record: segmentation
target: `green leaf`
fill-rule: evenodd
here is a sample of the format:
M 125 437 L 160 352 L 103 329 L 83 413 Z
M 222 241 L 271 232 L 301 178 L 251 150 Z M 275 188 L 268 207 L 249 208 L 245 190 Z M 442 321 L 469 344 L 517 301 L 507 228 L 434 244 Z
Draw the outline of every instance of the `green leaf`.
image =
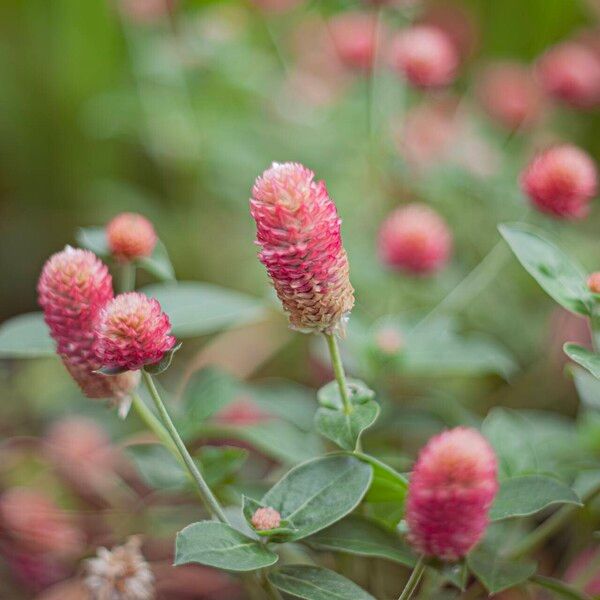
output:
M 260 300 L 239 292 L 204 283 L 194 282 L 180 282 L 157 284 L 144 287 L 141 291 L 150 297 L 156 298 L 171 321 L 173 334 L 182 338 L 209 334 L 233 326 L 257 320 L 263 315 L 263 310 Z
M 340 393 L 338 384 L 335 380 L 330 382 L 318 390 L 317 394 L 317 398 L 321 407 L 337 410 L 342 410 L 344 406 Z M 350 395 L 350 400 L 352 404 L 361 404 L 366 403 L 374 398 L 375 394 L 363 381 L 349 378 L 348 377 L 347 382 L 348 391 Z
M 320 550 L 339 552 L 362 556 L 378 557 L 412 567 L 416 561 L 416 557 L 409 547 L 396 535 L 371 520 L 355 515 L 351 515 L 328 528 L 317 533 L 305 540 L 311 547 Z
M 491 594 L 495 594 L 519 584 L 525 581 L 535 573 L 536 563 L 522 559 L 515 561 L 507 559 L 500 554 L 497 547 L 484 541 L 467 555 L 467 563 L 470 569 L 477 578 Z
M 590 596 L 563 582 L 552 578 L 539 575 L 534 575 L 531 579 L 532 582 L 541 587 L 552 591 L 555 595 L 555 597 L 562 598 L 569 600 L 592 600 Z
M 144 366 L 144 370 L 148 373 L 155 375 L 161 374 L 169 368 L 172 362 L 175 353 L 181 348 L 182 344 L 183 343 L 179 342 L 175 346 L 165 353 L 162 359 L 158 362 L 153 364 L 149 364 Z
M 525 517 L 536 513 L 553 504 L 572 504 L 581 505 L 580 499 L 570 487 L 558 480 L 540 475 L 526 475 L 508 479 L 502 482 L 500 488 L 490 512 L 490 520 L 495 521 L 515 517 Z
M 355 404 L 351 413 L 347 414 L 344 410 L 325 408 L 319 408 L 315 416 L 315 422 L 317 430 L 324 436 L 333 441 L 344 450 L 352 451 L 357 448 L 362 432 L 368 428 L 377 420 L 380 410 L 378 403 L 373 400 L 369 400 L 362 404 Z
M 52 356 L 56 355 L 55 343 L 50 336 L 41 312 L 26 313 L 10 319 L 0 325 L 0 358 L 32 358 Z
M 319 567 L 300 565 L 291 565 L 273 570 L 268 576 L 273 585 L 283 592 L 297 598 L 308 600 L 375 600 L 372 596 L 348 579 L 332 571 Z
M 600 354 L 597 354 L 581 346 L 574 343 L 566 343 L 563 347 L 564 351 L 571 359 L 591 373 L 595 378 L 600 379 Z
M 75 234 L 75 238 L 79 245 L 84 248 L 90 250 L 99 257 L 105 257 L 111 255 L 108 246 L 104 227 L 87 227 L 85 228 L 79 228 Z
M 587 408 L 596 411 L 600 411 L 600 380 L 593 376 L 585 369 L 572 365 L 570 370 L 573 376 L 578 395 L 583 405 Z
M 177 534 L 175 548 L 175 565 L 195 563 L 231 571 L 253 571 L 273 565 L 278 560 L 278 556 L 263 544 L 247 537 L 227 524 L 210 521 L 204 521 L 189 525 Z
M 557 302 L 571 312 L 586 315 L 590 315 L 593 299 L 586 285 L 587 274 L 585 270 L 565 254 L 555 245 L 544 237 L 543 233 L 531 226 L 520 223 L 499 226 L 499 230 L 523 266 L 536 280 L 543 289 Z
M 372 477 L 372 469 L 370 465 L 351 456 L 343 455 L 331 455 L 309 461 L 290 470 L 261 500 L 262 506 L 269 506 L 280 512 L 282 518 L 292 523 L 297 531 L 287 539 L 290 541 L 301 539 L 327 527 L 350 513 L 360 502 L 369 487 Z
M 354 453 L 358 457 L 371 465 L 373 469 L 373 476 L 371 485 L 365 497 L 365 502 L 368 515 L 391 529 L 395 528 L 404 516 L 404 508 L 408 485 L 406 478 L 387 465 L 373 457 L 362 453 Z

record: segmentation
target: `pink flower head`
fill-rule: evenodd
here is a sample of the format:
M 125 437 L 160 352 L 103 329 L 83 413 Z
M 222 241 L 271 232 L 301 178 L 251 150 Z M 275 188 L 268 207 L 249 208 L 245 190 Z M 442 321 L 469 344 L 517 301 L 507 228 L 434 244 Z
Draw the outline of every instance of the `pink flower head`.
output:
M 575 42 L 566 42 L 553 47 L 540 58 L 537 67 L 538 75 L 542 85 L 548 94 L 575 107 L 584 109 L 597 107 L 600 103 L 600 55 L 591 48 L 581 43 Z
M 340 60 L 349 68 L 368 71 L 372 67 L 380 34 L 378 30 L 377 20 L 374 14 L 363 12 L 344 12 L 332 18 L 329 23 L 330 32 Z
M 314 172 L 297 163 L 275 163 L 257 179 L 253 188 L 249 207 L 257 226 L 257 243 L 260 247 L 259 259 L 264 264 L 293 327 L 308 332 L 332 332 L 341 329 L 354 304 L 354 292 L 349 279 L 349 264 L 341 239 L 341 220 L 323 182 L 314 182 Z
M 386 326 L 378 330 L 375 335 L 375 342 L 378 350 L 387 355 L 395 355 L 403 349 L 405 343 L 401 334 L 396 327 Z
M 543 110 L 543 100 L 541 91 L 538 87 L 529 69 L 517 63 L 501 62 L 489 66 L 484 72 L 478 86 L 478 92 L 479 100 L 490 117 L 505 127 L 512 130 L 521 127 L 526 127 L 538 120 Z
M 404 76 L 412 85 L 425 88 L 445 86 L 454 79 L 459 61 L 457 50 L 448 36 L 437 27 L 425 25 L 419 25 L 404 30 L 398 33 L 392 42 L 390 53 L 390 60 L 393 68 Z
M 434 210 L 423 204 L 413 203 L 395 210 L 386 219 L 380 229 L 378 241 L 379 256 L 384 263 L 391 268 L 406 271 L 413 274 L 430 274 L 442 268 L 448 262 L 452 248 L 452 236 L 445 222 Z
M 578 147 L 568 144 L 562 144 L 551 148 L 538 154 L 522 173 L 521 178 L 521 187 L 535 206 L 541 211 L 562 219 L 575 219 L 585 217 L 589 211 L 589 202 L 595 196 L 597 189 L 597 171 L 594 163 L 590 156 Z
M 121 261 L 130 261 L 138 258 L 151 256 L 157 241 L 157 237 L 153 226 L 151 222 L 143 216 L 139 214 L 126 212 L 118 215 L 111 220 L 106 227 L 106 233 L 108 245 L 111 252 L 115 257 Z
M 170 335 L 171 325 L 168 317 L 162 310 L 159 302 L 137 292 L 130 292 L 119 295 L 106 305 L 99 316 L 96 327 L 96 357 L 103 367 L 134 371 L 140 369 L 145 365 L 159 362 L 167 351 L 173 348 L 176 342 L 175 338 Z
M 67 514 L 61 511 L 52 500 L 42 493 L 32 489 L 20 488 L 11 488 L 0 497 L 0 519 L 4 528 L 21 548 L 26 549 L 35 554 L 44 553 L 57 556 L 73 556 L 82 550 L 83 540 L 81 533 L 71 522 Z
M 434 556 L 447 561 L 453 561 L 465 556 L 483 535 L 488 523 L 488 513 L 499 487 L 497 477 L 497 460 L 492 448 L 479 432 L 470 428 L 458 427 L 433 437 L 421 451 L 411 476 L 407 498 L 406 518 L 409 529 L 408 540 L 417 552 L 429 556 Z
M 252 525 L 256 530 L 261 531 L 275 529 L 279 527 L 281 522 L 281 516 L 278 511 L 270 507 L 264 507 L 256 510 L 251 520 Z
M 113 298 L 112 279 L 106 266 L 92 252 L 67 246 L 64 250 L 51 256 L 44 266 L 38 284 L 38 299 L 51 335 L 57 344 L 57 351 L 70 374 L 79 385 L 86 396 L 92 398 L 121 398 L 129 394 L 138 383 L 137 377 L 125 374 L 117 377 L 108 378 L 94 373 L 101 365 L 97 362 L 93 348 L 95 338 L 94 324 L 102 307 Z
M 587 280 L 587 284 L 590 291 L 595 294 L 600 294 L 600 270 L 599 272 L 595 272 L 590 275 Z

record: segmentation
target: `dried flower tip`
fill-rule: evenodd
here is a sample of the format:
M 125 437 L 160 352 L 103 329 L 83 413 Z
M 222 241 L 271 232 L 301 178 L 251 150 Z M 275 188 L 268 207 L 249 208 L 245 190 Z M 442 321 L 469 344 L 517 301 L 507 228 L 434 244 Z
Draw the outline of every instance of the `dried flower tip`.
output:
M 297 163 L 274 164 L 257 179 L 252 191 L 250 210 L 257 226 L 257 243 L 261 248 L 259 259 L 264 264 L 293 327 L 301 331 L 330 333 L 341 330 L 354 304 L 354 291 L 350 283 L 348 259 L 341 240 L 341 222 L 333 202 L 329 197 L 324 182 L 314 182 L 314 172 Z
M 130 261 L 139 258 L 151 256 L 157 241 L 157 237 L 153 226 L 151 222 L 143 216 L 139 214 L 126 212 L 118 215 L 111 220 L 106 227 L 106 235 L 109 248 L 112 254 L 120 261 Z
M 587 284 L 590 291 L 595 294 L 600 294 L 600 271 L 590 274 L 587 280 Z
M 409 529 L 408 540 L 417 552 L 429 556 L 434 556 L 446 561 L 453 561 L 465 556 L 482 537 L 488 524 L 488 513 L 498 489 L 496 456 L 490 445 L 480 433 L 472 429 L 459 427 L 434 436 L 420 453 L 409 483 L 406 518 Z
M 270 507 L 264 507 L 256 510 L 251 520 L 252 525 L 256 530 L 261 531 L 275 529 L 279 527 L 281 522 L 281 516 L 278 511 Z
M 174 347 L 176 340 L 170 334 L 171 326 L 168 316 L 163 313 L 159 302 L 155 299 L 151 299 L 137 291 L 121 294 L 108 303 L 99 315 L 96 327 L 96 357 L 103 367 L 126 369 L 132 371 L 140 369 L 145 365 L 159 362 L 167 351 Z
M 87 560 L 85 565 L 86 571 L 85 584 L 89 591 L 93 600 L 151 600 L 154 596 L 154 577 L 149 565 L 141 553 L 141 539 L 135 536 L 130 538 L 125 545 L 115 547 L 110 551 L 105 548 L 98 548 L 96 557 Z

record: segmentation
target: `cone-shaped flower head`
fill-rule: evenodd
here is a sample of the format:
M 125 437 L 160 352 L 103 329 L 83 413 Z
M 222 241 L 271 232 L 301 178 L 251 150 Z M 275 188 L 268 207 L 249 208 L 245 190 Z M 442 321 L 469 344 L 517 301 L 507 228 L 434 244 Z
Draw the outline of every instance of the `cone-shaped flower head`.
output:
M 341 329 L 354 304 L 354 291 L 349 279 L 349 264 L 341 239 L 341 220 L 323 182 L 314 182 L 314 172 L 297 163 L 274 164 L 257 179 L 253 188 L 250 209 L 257 226 L 257 243 L 261 248 L 259 258 L 266 268 L 293 327 L 306 332 L 332 332 Z
M 157 236 L 151 222 L 139 213 L 120 213 L 110 221 L 106 228 L 106 233 L 108 245 L 111 252 L 119 261 L 130 261 L 139 258 L 151 256 L 157 241 Z
M 568 144 L 553 147 L 537 155 L 524 171 L 521 176 L 521 187 L 534 205 L 541 211 L 558 218 L 569 219 L 576 219 L 585 217 L 589 211 L 589 202 L 596 195 L 598 178 L 596 167 L 590 156 L 578 147 Z
M 281 523 L 281 516 L 278 511 L 270 507 L 262 507 L 257 509 L 251 519 L 252 526 L 257 530 L 261 531 L 275 529 L 279 527 Z
M 129 539 L 125 545 L 116 547 L 109 551 L 107 548 L 98 548 L 97 556 L 86 561 L 86 571 L 85 584 L 91 595 L 91 600 L 150 600 L 155 597 L 154 592 L 154 577 L 149 565 L 140 551 L 141 545 L 141 538 L 134 536 Z
M 480 433 L 472 429 L 459 427 L 434 436 L 421 451 L 410 479 L 407 501 L 406 519 L 409 529 L 409 541 L 416 551 L 428 556 L 434 556 L 447 561 L 453 561 L 465 556 L 483 535 L 488 523 L 488 513 L 498 489 L 497 472 L 497 462 L 493 449 Z
M 600 270 L 591 274 L 590 275 L 587 280 L 587 284 L 590 291 L 595 294 L 600 294 Z
M 101 365 L 97 362 L 93 348 L 94 344 L 94 324 L 102 307 L 113 298 L 112 279 L 106 266 L 90 251 L 72 248 L 68 246 L 63 251 L 55 254 L 44 265 L 38 284 L 38 299 L 51 335 L 57 344 L 57 352 L 71 375 L 79 385 L 87 397 L 94 398 L 123 398 L 138 384 L 138 377 L 126 374 L 108 378 L 94 373 Z
M 434 210 L 423 204 L 414 203 L 397 209 L 390 214 L 381 226 L 378 241 L 379 256 L 387 266 L 414 274 L 430 274 L 442 268 L 448 262 L 452 249 L 452 236 L 445 222 Z
M 390 52 L 390 59 L 392 67 L 406 78 L 413 85 L 419 87 L 437 87 L 447 85 L 454 79 L 459 61 L 458 53 L 449 36 L 437 27 L 425 25 L 419 25 L 404 30 L 398 33 L 392 42 Z
M 170 334 L 171 326 L 168 316 L 163 313 L 159 302 L 137 292 L 129 292 L 117 296 L 103 308 L 96 324 L 96 357 L 103 367 L 134 371 L 140 369 L 145 365 L 159 362 L 167 351 L 174 347 L 176 340 Z

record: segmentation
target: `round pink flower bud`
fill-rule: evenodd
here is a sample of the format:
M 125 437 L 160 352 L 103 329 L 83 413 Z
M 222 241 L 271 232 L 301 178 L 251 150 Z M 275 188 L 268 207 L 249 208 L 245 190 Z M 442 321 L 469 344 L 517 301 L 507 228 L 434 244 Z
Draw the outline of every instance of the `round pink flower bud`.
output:
M 391 268 L 408 272 L 412 274 L 430 274 L 443 268 L 448 261 L 452 250 L 452 236 L 446 224 L 439 214 L 424 204 L 414 203 L 397 209 L 391 213 L 383 223 L 379 233 L 378 243 L 379 255 L 382 261 Z
M 38 299 L 51 335 L 57 344 L 57 352 L 61 357 L 68 371 L 88 398 L 122 398 L 128 395 L 137 385 L 139 377 L 126 374 L 108 378 L 93 372 L 102 366 L 97 362 L 93 348 L 95 339 L 94 324 L 102 307 L 113 298 L 112 279 L 105 264 L 90 251 L 77 249 L 67 246 L 64 251 L 54 254 L 44 265 L 38 284 Z
M 359 12 L 345 12 L 331 19 L 329 23 L 329 27 L 332 39 L 340 59 L 348 68 L 360 70 L 370 70 L 374 61 L 379 34 L 377 20 L 374 14 Z
M 43 553 L 59 556 L 73 556 L 82 550 L 83 540 L 81 533 L 71 522 L 67 514 L 63 512 L 54 504 L 52 500 L 40 492 L 23 488 L 11 488 L 0 497 L 0 518 L 4 528 L 19 546 L 36 554 Z
M 447 35 L 437 27 L 425 25 L 419 25 L 402 31 L 393 39 L 390 52 L 390 60 L 393 68 L 405 76 L 412 85 L 423 88 L 444 86 L 452 82 L 455 76 L 459 61 L 457 50 Z
M 251 520 L 252 525 L 256 530 L 261 531 L 275 529 L 279 527 L 281 522 L 281 517 L 278 511 L 270 507 L 264 507 L 256 510 Z
M 112 219 L 108 224 L 106 228 L 106 233 L 108 245 L 111 252 L 119 261 L 130 261 L 139 258 L 151 256 L 157 241 L 157 237 L 152 223 L 142 215 L 134 213 L 121 213 Z
M 595 196 L 597 189 L 597 171 L 594 163 L 590 156 L 578 147 L 568 144 L 553 147 L 537 155 L 524 171 L 521 176 L 521 187 L 535 206 L 541 211 L 559 218 L 574 219 L 585 217 L 589 211 L 589 202 Z
M 341 239 L 341 220 L 323 182 L 314 182 L 314 172 L 297 163 L 274 164 L 255 181 L 250 202 L 250 211 L 257 224 L 257 243 L 260 247 L 259 259 L 264 264 L 293 327 L 306 332 L 332 332 L 341 329 L 354 304 L 354 291 L 349 279 L 349 264 Z
M 421 451 L 410 478 L 406 510 L 406 519 L 409 530 L 408 540 L 416 551 L 427 556 L 434 556 L 447 561 L 453 561 L 465 556 L 482 537 L 488 524 L 488 514 L 498 489 L 496 456 L 490 445 L 480 433 L 472 429 L 459 427 L 434 436 Z
M 543 108 L 543 99 L 542 94 L 529 70 L 518 63 L 501 62 L 489 66 L 483 73 L 478 86 L 478 96 L 481 103 L 490 117 L 505 127 L 512 130 L 521 127 L 526 127 L 532 124 L 540 118 Z
M 170 335 L 171 325 L 168 317 L 162 310 L 159 302 L 137 292 L 129 292 L 117 296 L 102 309 L 96 325 L 96 357 L 103 367 L 134 371 L 140 369 L 145 365 L 159 362 L 167 351 L 173 348 L 176 342 L 175 338 Z
M 597 107 L 600 103 L 600 56 L 592 49 L 583 44 L 576 42 L 566 42 L 553 47 L 540 58 L 537 67 L 537 72 L 542 85 L 548 94 L 575 107 L 584 109 Z
M 595 294 L 600 294 L 600 270 L 599 272 L 595 272 L 590 275 L 587 280 L 587 284 L 590 291 Z

